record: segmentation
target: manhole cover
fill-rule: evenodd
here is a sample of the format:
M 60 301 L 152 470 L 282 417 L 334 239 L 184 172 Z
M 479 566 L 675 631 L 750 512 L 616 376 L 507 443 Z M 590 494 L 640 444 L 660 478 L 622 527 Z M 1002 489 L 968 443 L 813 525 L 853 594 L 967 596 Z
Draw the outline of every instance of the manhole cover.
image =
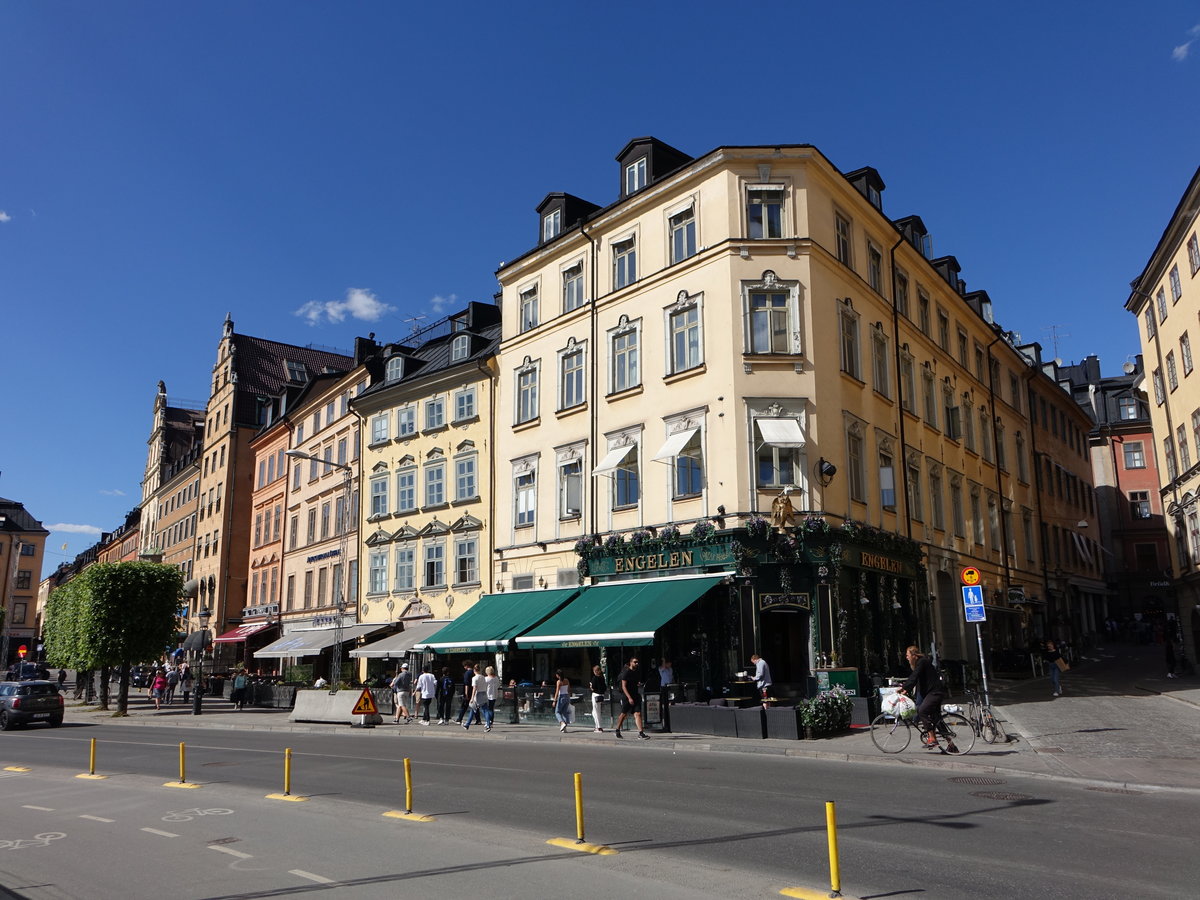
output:
M 1018 793 L 995 791 L 979 791 L 977 792 L 971 792 L 971 796 L 986 799 L 1001 801 L 1020 801 L 1032 799 L 1030 795 L 1026 795 Z
M 1088 790 L 1121 795 L 1140 795 L 1145 793 L 1141 791 L 1107 787 L 1089 787 Z
M 957 776 L 949 779 L 952 783 L 983 786 L 990 785 L 1000 785 L 1006 783 L 1003 779 L 992 778 L 981 776 Z

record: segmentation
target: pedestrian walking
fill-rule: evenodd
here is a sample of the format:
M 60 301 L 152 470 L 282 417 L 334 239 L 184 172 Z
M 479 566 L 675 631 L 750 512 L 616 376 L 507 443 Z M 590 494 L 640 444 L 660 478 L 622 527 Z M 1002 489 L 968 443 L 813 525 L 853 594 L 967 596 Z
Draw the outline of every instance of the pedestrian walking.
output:
M 438 725 L 447 725 L 451 716 L 453 700 L 455 693 L 455 683 L 450 674 L 448 667 L 442 667 L 437 686 Z
M 1043 658 L 1047 666 L 1050 675 L 1053 697 L 1061 696 L 1061 673 L 1068 670 L 1069 666 L 1053 640 L 1047 640 L 1044 645 Z
M 394 724 L 400 724 L 402 717 L 405 724 L 411 723 L 412 718 L 410 708 L 412 704 L 412 676 L 410 672 L 408 663 L 402 663 L 397 674 L 391 683 L 395 701 L 395 712 Z
M 61 693 L 65 692 L 65 685 L 67 678 L 67 673 L 64 667 L 59 669 L 57 676 L 58 691 Z
M 618 677 L 618 685 L 621 692 L 621 711 L 614 729 L 614 736 L 619 739 L 623 738 L 621 729 L 627 717 L 632 714 L 638 730 L 638 736 L 642 741 L 650 738 L 645 734 L 641 706 L 641 698 L 638 690 L 639 680 L 639 659 L 634 657 L 629 660 L 627 667 L 623 668 Z
M 491 731 L 494 721 L 494 708 L 499 697 L 500 685 L 500 680 L 492 666 L 488 666 L 485 670 L 483 687 L 484 693 L 482 708 L 485 733 Z
M 1164 642 L 1164 660 L 1167 678 L 1172 679 L 1178 677 L 1175 673 L 1177 661 L 1173 639 L 1169 635 Z
M 432 673 L 431 666 L 426 664 L 418 678 L 416 688 L 420 698 L 421 708 L 421 716 L 420 721 L 422 725 L 426 726 L 430 725 L 430 707 L 435 698 L 437 691 L 437 680 Z
M 167 685 L 165 699 L 168 705 L 173 704 L 175 692 L 179 683 L 179 673 L 175 667 L 168 668 L 166 676 L 167 680 Z
M 560 668 L 555 672 L 556 680 L 554 690 L 554 708 L 555 716 L 560 725 L 560 732 L 565 733 L 570 722 L 572 710 L 570 692 L 570 681 Z
M 245 697 L 249 684 L 249 678 L 247 670 L 243 667 L 234 674 L 232 681 L 232 687 L 230 699 L 237 710 L 243 710 L 245 702 Z
M 592 668 L 592 676 L 590 680 L 592 711 L 594 726 L 593 731 L 601 734 L 604 730 L 601 724 L 602 720 L 603 702 L 608 690 L 607 684 L 600 666 L 595 664 Z
M 470 672 L 470 697 L 468 701 L 468 712 L 465 723 L 463 725 L 464 730 L 469 730 L 470 725 L 477 722 L 482 723 L 481 703 L 485 702 L 485 677 L 478 666 L 473 666 Z
M 193 683 L 193 676 L 189 664 L 185 662 L 180 666 L 179 677 L 179 688 L 182 693 L 182 698 L 185 705 L 189 702 Z
M 161 669 L 157 669 L 151 678 L 149 686 L 149 692 L 152 699 L 156 710 L 161 710 L 161 702 L 165 694 L 167 686 L 167 680 L 165 671 Z
M 461 704 L 457 719 L 458 724 L 462 724 L 464 716 L 469 708 L 472 692 L 472 683 L 474 675 L 474 664 L 470 661 L 463 661 L 463 668 Z

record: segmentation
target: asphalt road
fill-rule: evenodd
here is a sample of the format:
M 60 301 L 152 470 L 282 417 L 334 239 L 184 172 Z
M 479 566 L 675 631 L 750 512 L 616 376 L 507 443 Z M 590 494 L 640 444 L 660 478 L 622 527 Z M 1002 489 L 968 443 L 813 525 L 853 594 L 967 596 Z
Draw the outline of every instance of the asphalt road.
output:
M 136 727 L 107 724 L 6 732 L 0 739 L 0 882 L 15 896 L 38 899 L 237 898 L 303 895 L 355 898 L 427 896 L 432 890 L 491 897 L 651 895 L 658 897 L 775 897 L 784 887 L 828 888 L 825 800 L 837 801 L 843 891 L 862 897 L 919 895 L 924 898 L 1074 898 L 1194 896 L 1200 877 L 1193 827 L 1200 798 L 1186 793 L 1116 793 L 1040 778 L 995 778 L 998 784 L 962 783 L 963 772 L 745 754 L 656 752 L 628 739 L 620 745 L 411 740 L 384 730 L 329 735 Z M 620 851 L 600 857 L 546 844 L 550 838 L 575 839 L 573 778 L 582 772 L 587 840 Z M 404 807 L 403 764 L 406 754 L 413 760 L 414 812 L 434 817 L 430 823 L 384 817 Z M 301 803 L 265 799 L 283 788 L 285 746 L 293 749 L 292 794 L 309 798 Z M 197 789 L 164 786 L 179 779 L 179 741 L 186 742 L 186 777 Z M 85 780 L 90 738 L 97 739 L 97 780 Z

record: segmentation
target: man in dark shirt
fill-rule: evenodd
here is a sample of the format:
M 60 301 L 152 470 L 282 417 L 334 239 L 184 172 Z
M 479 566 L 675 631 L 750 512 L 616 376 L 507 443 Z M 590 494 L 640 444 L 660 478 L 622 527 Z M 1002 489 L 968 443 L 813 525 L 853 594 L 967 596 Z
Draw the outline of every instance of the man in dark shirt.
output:
M 635 657 L 630 659 L 628 664 L 621 672 L 618 678 L 618 682 L 621 693 L 622 707 L 614 730 L 615 738 L 622 739 L 621 729 L 628 715 L 632 714 L 638 729 L 638 737 L 642 740 L 649 740 L 648 736 L 644 732 L 643 720 L 640 707 L 641 699 L 638 691 L 640 675 L 639 670 L 639 660 Z
M 590 688 L 592 696 L 592 712 L 594 723 L 594 732 L 603 732 L 604 730 L 601 725 L 603 712 L 603 702 L 608 690 L 607 682 L 599 665 L 594 665 L 592 669 L 592 676 L 590 682 Z
M 473 690 L 474 664 L 470 661 L 463 661 L 463 673 L 462 692 L 461 697 L 462 703 L 456 720 L 458 724 L 462 724 L 465 715 L 468 711 Z

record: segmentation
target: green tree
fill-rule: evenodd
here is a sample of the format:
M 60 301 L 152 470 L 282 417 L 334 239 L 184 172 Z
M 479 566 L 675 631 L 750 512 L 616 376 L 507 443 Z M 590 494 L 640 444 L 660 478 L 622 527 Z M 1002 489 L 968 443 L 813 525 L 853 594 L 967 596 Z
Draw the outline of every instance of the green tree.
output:
M 120 667 L 121 672 L 116 715 L 125 715 L 127 710 L 130 665 L 160 658 L 164 648 L 175 641 L 176 613 L 183 582 L 181 572 L 173 566 L 147 562 L 98 563 L 53 595 L 65 594 L 55 605 L 48 601 L 44 629 L 51 636 L 47 644 L 48 658 L 55 665 L 73 664 L 74 668 L 101 669 Z

